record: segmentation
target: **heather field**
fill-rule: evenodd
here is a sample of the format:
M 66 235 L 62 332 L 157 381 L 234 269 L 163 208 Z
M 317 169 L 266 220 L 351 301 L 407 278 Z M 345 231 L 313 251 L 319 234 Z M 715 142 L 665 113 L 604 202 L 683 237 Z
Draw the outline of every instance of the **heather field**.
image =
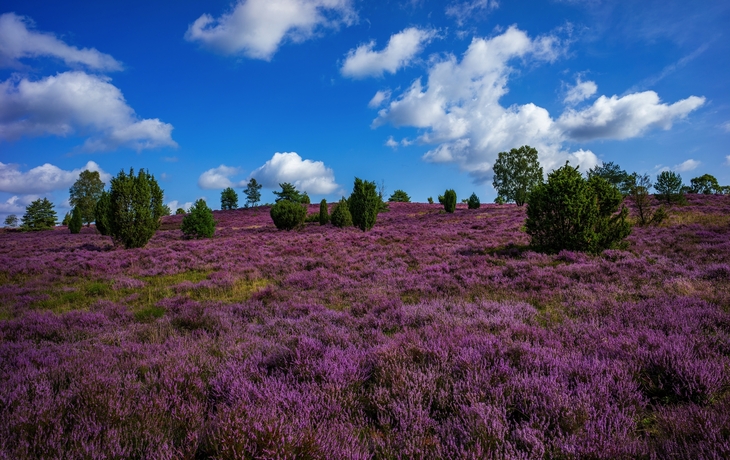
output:
M 182 216 L 167 217 L 145 249 L 121 250 L 90 227 L 73 236 L 64 228 L 43 232 L 0 232 L 0 458 L 280 459 L 515 458 L 660 458 L 730 458 L 730 196 L 689 196 L 688 206 L 670 208 L 670 217 L 659 226 L 635 227 L 625 248 L 595 255 L 567 252 L 547 256 L 527 250 L 524 207 L 490 205 L 446 215 L 440 205 L 392 203 L 370 232 L 309 224 L 301 231 L 277 232 L 266 208 L 215 212 L 218 227 L 212 240 L 184 240 L 179 227 Z

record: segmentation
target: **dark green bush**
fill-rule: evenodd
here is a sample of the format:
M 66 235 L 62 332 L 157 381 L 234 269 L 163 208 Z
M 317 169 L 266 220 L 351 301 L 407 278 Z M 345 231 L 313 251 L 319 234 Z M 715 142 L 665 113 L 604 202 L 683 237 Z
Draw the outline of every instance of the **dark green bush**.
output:
M 71 217 L 68 223 L 69 232 L 73 234 L 78 234 L 83 226 L 83 222 L 82 213 L 79 207 L 74 207 L 71 214 Z
M 335 226 L 341 228 L 348 227 L 353 225 L 352 216 L 349 210 L 348 202 L 346 199 L 342 198 L 334 207 L 331 217 L 331 223 Z
M 185 209 L 181 208 L 177 208 L 175 212 L 175 215 L 185 215 L 186 213 Z
M 597 253 L 605 249 L 617 247 L 625 237 L 630 234 L 631 228 L 626 219 L 628 211 L 624 206 L 618 211 L 623 199 L 620 191 L 598 175 L 586 181 L 577 169 L 566 165 L 548 174 L 548 181 L 535 187 L 529 195 L 527 212 L 526 231 L 532 238 L 531 247 L 538 252 L 556 253 L 564 249 Z
M 391 202 L 410 202 L 410 198 L 408 194 L 404 191 L 399 189 L 400 190 L 396 190 L 389 198 L 388 201 Z
M 447 189 L 444 194 L 439 196 L 439 202 L 443 205 L 446 212 L 451 213 L 455 211 L 457 201 L 457 197 L 456 192 L 452 189 Z
M 353 191 L 348 200 L 348 207 L 352 217 L 352 224 L 364 231 L 370 230 L 376 222 L 377 217 L 382 201 L 377 191 L 376 182 L 364 181 L 356 177 L 355 179 Z
M 682 203 L 687 202 L 682 192 L 683 184 L 681 176 L 677 173 L 670 171 L 663 171 L 657 176 L 657 180 L 654 186 L 657 192 L 657 198 L 664 201 L 669 204 L 672 203 Z
M 429 204 L 434 204 L 434 201 L 432 197 L 428 197 L 427 200 Z
M 300 201 L 303 204 L 307 205 L 311 204 L 311 200 L 306 191 L 301 194 Z
M 31 203 L 26 207 L 26 211 L 22 218 L 22 228 L 25 230 L 41 230 L 52 229 L 56 224 L 57 215 L 53 203 L 46 198 L 39 198 Z
M 95 209 L 95 225 L 98 232 L 102 235 L 109 235 L 110 229 L 109 218 L 111 207 L 111 196 L 109 192 L 104 191 L 97 202 Z
M 472 194 L 467 201 L 468 209 L 479 209 L 480 207 L 480 201 L 478 197 L 475 193 L 472 193 Z
M 319 221 L 320 225 L 325 225 L 330 222 L 330 217 L 328 212 L 328 208 L 326 199 L 323 199 L 320 203 Z
M 291 201 L 287 199 L 282 199 L 271 207 L 270 214 L 275 226 L 280 230 L 291 230 L 303 225 L 307 215 L 307 211 L 305 206 L 298 202 Z
M 127 249 L 144 247 L 159 227 L 161 217 L 163 213 L 163 193 L 154 177 L 143 169 L 135 177 L 132 168 L 127 175 L 123 170 L 111 180 L 110 205 L 108 214 L 109 234 L 116 244 L 121 244 Z
M 221 192 L 221 210 L 228 210 L 237 209 L 238 205 L 238 196 L 234 189 L 230 187 L 228 187 Z
M 184 217 L 181 225 L 181 229 L 186 238 L 209 238 L 213 236 L 215 229 L 217 223 L 214 218 L 211 210 L 203 199 L 198 199 L 190 209 L 189 213 Z

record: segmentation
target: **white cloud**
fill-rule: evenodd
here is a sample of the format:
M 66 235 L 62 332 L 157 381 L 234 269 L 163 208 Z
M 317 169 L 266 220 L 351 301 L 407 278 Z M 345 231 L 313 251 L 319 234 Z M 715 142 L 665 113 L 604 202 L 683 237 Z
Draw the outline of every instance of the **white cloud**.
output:
M 110 79 L 102 76 L 91 75 L 78 71 L 62 73 L 35 81 L 12 78 L 0 83 L 0 140 L 16 139 L 22 136 L 58 135 L 65 136 L 70 134 L 91 135 L 84 144 L 83 151 L 105 151 L 124 146 L 138 150 L 166 146 L 177 146 L 170 136 L 173 126 L 156 119 L 139 119 L 132 108 L 127 105 L 120 90 L 109 83 Z
M 377 127 L 387 123 L 397 126 L 411 126 L 422 130 L 417 142 L 436 145 L 422 157 L 425 161 L 456 163 L 479 183 L 491 179 L 491 170 L 499 152 L 524 145 L 530 145 L 538 150 L 541 164 L 546 172 L 569 161 L 585 170 L 596 165 L 600 160 L 589 150 L 568 151 L 564 146 L 565 142 L 587 140 L 603 137 L 617 139 L 635 136 L 652 127 L 669 128 L 674 120 L 682 118 L 704 102 L 703 98 L 691 97 L 672 105 L 660 104 L 655 93 L 643 93 L 610 99 L 603 97 L 584 111 L 567 110 L 556 122 L 547 110 L 532 103 L 503 107 L 499 101 L 507 92 L 507 82 L 513 70 L 509 65 L 512 60 L 533 61 L 552 61 L 565 52 L 559 39 L 549 36 L 532 39 L 524 32 L 513 26 L 500 35 L 487 39 L 475 38 L 460 60 L 451 54 L 431 64 L 425 86 L 419 78 L 379 112 L 372 126 Z M 613 101 L 612 110 L 601 110 L 607 101 Z
M 20 205 L 22 204 L 18 196 L 13 196 L 7 200 L 3 203 L 0 203 L 0 213 L 9 214 L 16 214 L 18 218 L 21 218 L 20 214 L 24 212 L 25 207 Z
M 704 97 L 691 96 L 670 105 L 660 102 L 659 96 L 653 91 L 638 92 L 621 97 L 615 95 L 611 97 L 601 96 L 591 106 L 579 111 L 569 109 L 561 115 L 557 122 L 561 129 L 572 139 L 583 141 L 598 139 L 624 139 L 636 137 L 653 128 L 670 129 L 675 120 L 684 118 L 692 111 L 703 105 L 705 101 Z
M 435 37 L 437 31 L 414 28 L 408 28 L 391 36 L 386 47 L 380 51 L 373 51 L 375 40 L 349 51 L 341 70 L 342 75 L 354 78 L 362 78 L 370 76 L 382 76 L 383 72 L 395 73 L 399 69 L 407 66 L 431 39 Z
M 399 142 L 394 140 L 393 136 L 389 136 L 384 145 L 389 147 L 395 149 L 400 145 Z
M 686 172 L 691 171 L 697 168 L 700 164 L 702 163 L 693 159 L 689 159 L 671 168 L 675 171 L 680 172 Z
M 569 88 L 564 99 L 565 104 L 573 105 L 583 101 L 594 95 L 597 91 L 597 86 L 595 82 L 591 81 L 581 81 L 579 77 L 576 82 L 576 85 Z
M 726 121 L 722 126 L 723 130 L 726 132 L 730 132 L 730 121 Z
M 333 170 L 325 166 L 322 161 L 304 160 L 295 152 L 276 153 L 262 166 L 254 171 L 251 176 L 256 178 L 262 185 L 268 188 L 278 188 L 279 183 L 289 182 L 296 186 L 298 190 L 307 192 L 311 194 L 331 194 L 339 187 L 335 182 Z
M 174 215 L 177 210 L 177 209 L 181 208 L 186 211 L 187 213 L 194 203 L 190 202 L 181 203 L 177 200 L 173 200 L 169 202 L 168 201 L 167 205 L 171 210 Z
M 245 180 L 234 182 L 229 178 L 238 174 L 241 172 L 240 168 L 227 166 L 223 164 L 216 168 L 210 169 L 201 174 L 198 180 L 198 186 L 203 189 L 224 189 L 230 187 L 243 187 L 248 182 Z
M 730 155 L 727 155 L 726 158 L 725 165 L 726 165 L 730 166 Z
M 454 18 L 459 26 L 463 25 L 467 19 L 471 18 L 480 11 L 490 11 L 499 7 L 499 4 L 497 0 L 474 0 L 458 3 L 453 3 L 446 8 L 446 15 Z
M 391 94 L 391 90 L 386 90 L 384 91 L 378 90 L 368 104 L 368 107 L 373 108 L 377 108 L 381 106 L 385 101 L 386 103 L 390 100 Z
M 0 192 L 24 194 L 37 194 L 70 188 L 83 170 L 99 171 L 101 180 L 108 184 L 112 176 L 103 171 L 96 162 L 90 161 L 83 167 L 69 171 L 61 169 L 54 165 L 47 163 L 25 172 L 20 171 L 17 164 L 5 164 L 0 161 Z
M 51 34 L 33 30 L 33 23 L 29 18 L 10 13 L 0 14 L 0 67 L 21 67 L 19 59 L 44 56 L 58 58 L 64 61 L 67 66 L 83 65 L 91 69 L 105 71 L 115 71 L 122 70 L 122 64 L 109 55 L 100 52 L 95 49 L 81 49 L 68 45 Z
M 357 19 L 350 0 L 239 0 L 230 12 L 215 19 L 210 14 L 202 14 L 187 30 L 185 37 L 188 41 L 201 43 L 205 47 L 222 54 L 229 55 L 241 54 L 250 58 L 270 60 L 283 41 L 302 42 L 313 37 L 320 28 L 338 28 L 341 24 L 350 25 Z

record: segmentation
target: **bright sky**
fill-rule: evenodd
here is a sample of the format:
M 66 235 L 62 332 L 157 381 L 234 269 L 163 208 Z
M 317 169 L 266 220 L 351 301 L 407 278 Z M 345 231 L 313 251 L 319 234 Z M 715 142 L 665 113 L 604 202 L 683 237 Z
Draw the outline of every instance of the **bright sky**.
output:
M 685 182 L 704 173 L 714 174 L 722 185 L 730 184 L 730 58 L 730 1 L 644 0 L 463 1 L 255 0 L 194 2 L 134 0 L 84 1 L 4 0 L 0 12 L 0 217 L 23 214 L 26 204 L 41 196 L 54 201 L 60 218 L 68 209 L 68 190 L 82 169 L 100 170 L 105 183 L 122 169 L 146 168 L 157 177 L 173 210 L 203 197 L 218 210 L 221 190 L 231 185 L 240 193 L 251 176 L 264 184 L 263 202 L 272 202 L 279 182 L 292 182 L 316 201 L 349 194 L 355 176 L 385 184 L 387 194 L 402 188 L 417 202 L 454 187 L 460 200 L 475 191 L 484 203 L 493 201 L 492 166 L 499 152 L 526 144 L 536 147 L 546 172 L 569 161 L 585 170 L 603 161 L 614 161 L 629 172 L 656 174 L 665 168 L 679 172 Z

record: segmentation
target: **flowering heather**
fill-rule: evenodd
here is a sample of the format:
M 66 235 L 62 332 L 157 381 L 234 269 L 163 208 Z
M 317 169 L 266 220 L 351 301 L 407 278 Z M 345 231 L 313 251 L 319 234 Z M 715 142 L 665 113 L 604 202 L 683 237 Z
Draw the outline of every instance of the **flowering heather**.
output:
M 315 459 L 424 458 L 729 458 L 730 450 L 730 200 L 726 196 L 689 196 L 688 206 L 670 208 L 670 217 L 659 226 L 634 227 L 626 250 L 611 250 L 595 256 L 565 251 L 553 256 L 528 251 L 524 207 L 485 205 L 474 211 L 461 204 L 452 215 L 438 205 L 393 202 L 370 232 L 310 223 L 299 231 L 277 232 L 266 208 L 215 212 L 218 225 L 213 239 L 185 240 L 179 228 L 183 216 L 170 216 L 144 249 L 121 250 L 89 227 L 74 235 L 62 230 L 28 233 L 0 232 L 0 458 L 311 458 Z

